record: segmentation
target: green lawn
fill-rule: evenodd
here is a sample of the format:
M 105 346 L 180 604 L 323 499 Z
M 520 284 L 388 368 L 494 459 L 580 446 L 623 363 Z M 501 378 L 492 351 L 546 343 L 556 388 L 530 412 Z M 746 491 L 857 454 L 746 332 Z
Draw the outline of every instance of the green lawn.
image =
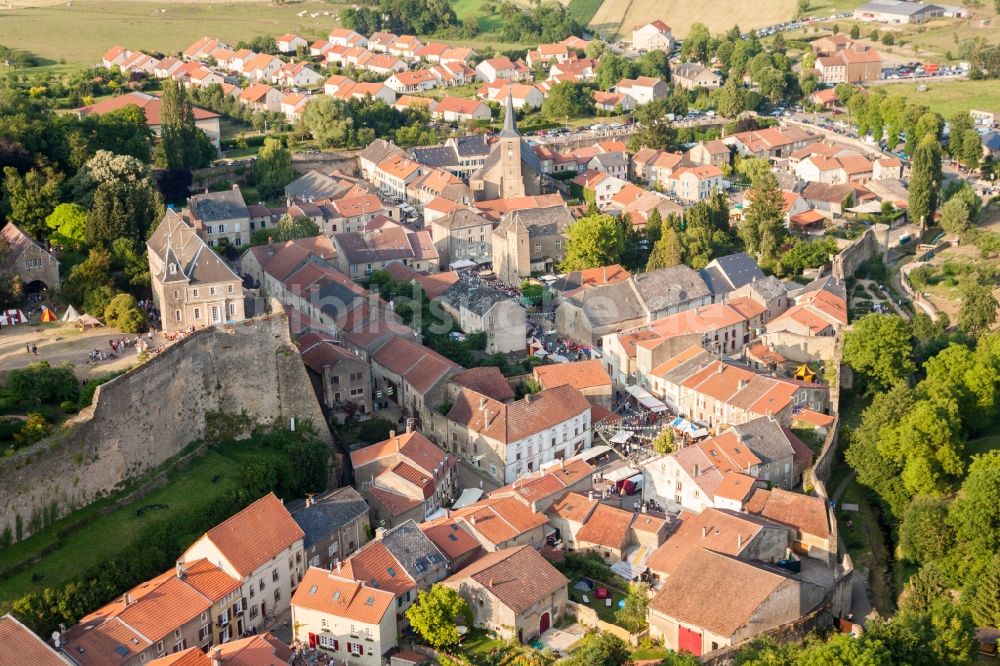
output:
M 189 3 L 180 0 L 158 3 L 128 0 L 77 0 L 50 6 L 3 10 L 1 16 L 0 42 L 11 48 L 28 51 L 50 63 L 92 64 L 98 62 L 102 53 L 115 44 L 167 53 L 180 51 L 202 36 L 215 36 L 231 44 L 263 34 L 275 35 L 294 31 L 309 40 L 326 35 L 337 23 L 334 17 L 340 9 L 340 5 L 314 0 L 284 4 L 250 2 Z M 303 9 L 307 12 L 304 16 L 297 16 Z
M 583 25 L 587 25 L 593 18 L 602 4 L 603 0 L 569 0 L 568 10 L 571 16 Z
M 573 587 L 579 578 L 570 582 L 569 593 L 572 600 L 584 606 L 590 607 L 596 611 L 600 619 L 611 624 L 618 624 L 615 614 L 619 608 L 618 604 L 620 600 L 625 598 L 626 595 L 624 591 L 608 584 L 599 581 L 595 581 L 595 590 L 599 587 L 605 587 L 609 589 L 612 603 L 609 608 L 606 604 L 606 600 L 602 599 L 597 599 L 593 593 L 587 593 L 590 603 L 584 603 L 582 598 L 584 593 L 578 590 Z
M 462 641 L 460 645 L 454 652 L 465 656 L 474 664 L 490 664 L 497 663 L 497 655 L 490 655 L 495 651 L 501 653 L 507 651 L 508 643 L 502 639 L 490 637 L 484 629 L 474 628 Z
M 195 458 L 187 467 L 174 469 L 169 473 L 167 484 L 133 503 L 102 516 L 98 516 L 100 508 L 108 506 L 109 500 L 97 502 L 63 519 L 28 539 L 0 551 L 0 570 L 28 559 L 56 543 L 59 530 L 83 517 L 95 516 L 85 521 L 82 528 L 66 537 L 56 549 L 41 557 L 38 563 L 16 575 L 0 581 L 0 602 L 12 600 L 27 592 L 55 586 L 73 576 L 126 549 L 143 529 L 173 516 L 207 504 L 240 484 L 239 473 L 242 460 L 248 455 L 274 455 L 241 442 L 206 451 L 205 455 Z M 164 508 L 152 508 L 138 516 L 137 510 L 151 505 L 164 505 Z M 198 534 L 191 534 L 192 541 Z
M 933 81 L 921 83 L 888 84 L 882 87 L 890 96 L 902 95 L 915 102 L 928 106 L 931 111 L 939 112 L 946 118 L 957 112 L 967 111 L 972 108 L 991 110 L 1000 109 L 1000 80 L 968 81 Z M 927 90 L 919 90 L 920 86 L 925 86 Z
M 978 454 L 984 454 L 996 449 L 1000 448 L 1000 434 L 996 435 L 991 435 L 967 442 L 965 446 L 967 455 L 970 456 Z
M 641 647 L 634 649 L 630 657 L 635 661 L 646 660 L 665 660 L 670 651 L 666 648 L 661 646 L 653 646 L 645 648 Z

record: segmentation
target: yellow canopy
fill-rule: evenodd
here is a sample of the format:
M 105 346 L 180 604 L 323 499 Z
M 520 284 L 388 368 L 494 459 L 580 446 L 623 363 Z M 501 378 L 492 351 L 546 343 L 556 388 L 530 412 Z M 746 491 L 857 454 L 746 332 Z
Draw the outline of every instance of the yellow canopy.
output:
M 41 319 L 42 322 L 54 322 L 58 320 L 58 319 L 54 311 L 48 308 L 43 308 Z
M 795 378 L 799 380 L 806 381 L 810 382 L 815 380 L 816 376 L 815 372 L 811 370 L 807 364 L 803 364 L 796 370 L 795 374 Z

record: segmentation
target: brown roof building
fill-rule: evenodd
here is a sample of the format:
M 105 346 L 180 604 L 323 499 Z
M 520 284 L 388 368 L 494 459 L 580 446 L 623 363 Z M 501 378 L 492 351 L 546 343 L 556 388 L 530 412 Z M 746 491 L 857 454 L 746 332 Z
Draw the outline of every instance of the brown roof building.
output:
M 496 632 L 506 638 L 526 642 L 549 629 L 563 613 L 566 605 L 568 580 L 534 549 L 528 546 L 521 546 L 489 553 L 447 579 L 444 584 L 456 590 L 468 603 L 473 613 L 475 626 Z
M 700 656 L 754 637 L 774 628 L 799 619 L 817 607 L 823 601 L 825 590 L 821 586 L 785 575 L 782 570 L 744 561 L 731 556 L 700 547 L 694 547 L 678 565 L 675 572 L 660 589 L 650 602 L 648 615 L 651 636 L 662 641 L 668 649 L 687 652 Z
M 66 666 L 72 663 L 17 620 L 13 615 L 8 614 L 0 617 L 0 663 L 4 666 L 26 665 L 37 666 Z
M 461 390 L 447 416 L 449 431 L 449 449 L 473 461 L 495 478 L 508 484 L 522 474 L 536 471 L 547 462 L 569 458 L 591 446 L 590 404 L 579 391 L 567 385 L 555 387 L 507 404 L 467 389 Z
M 568 385 L 578 390 L 591 402 L 610 407 L 612 400 L 612 382 L 600 359 L 582 361 L 536 366 L 533 372 L 535 378 L 543 389 L 553 388 L 559 386 Z
M 351 457 L 356 483 L 378 517 L 388 528 L 412 519 L 420 523 L 436 511 L 454 495 L 457 479 L 455 458 L 438 448 L 419 432 L 409 432 L 352 452 Z

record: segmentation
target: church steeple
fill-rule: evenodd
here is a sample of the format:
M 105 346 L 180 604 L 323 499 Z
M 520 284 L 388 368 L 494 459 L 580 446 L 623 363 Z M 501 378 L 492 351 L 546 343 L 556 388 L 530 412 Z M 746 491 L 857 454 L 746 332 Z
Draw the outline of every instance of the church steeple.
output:
M 517 127 L 511 91 L 509 87 L 505 102 L 504 123 L 503 128 L 499 136 L 502 138 L 513 137 L 520 137 Z

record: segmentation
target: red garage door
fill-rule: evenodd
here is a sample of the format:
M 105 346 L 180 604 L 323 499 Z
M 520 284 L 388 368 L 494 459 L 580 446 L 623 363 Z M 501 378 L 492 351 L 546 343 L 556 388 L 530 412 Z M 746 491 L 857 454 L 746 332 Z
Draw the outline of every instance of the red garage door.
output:
M 702 634 L 681 626 L 678 629 L 678 646 L 681 651 L 686 651 L 695 656 L 700 656 L 702 651 Z

